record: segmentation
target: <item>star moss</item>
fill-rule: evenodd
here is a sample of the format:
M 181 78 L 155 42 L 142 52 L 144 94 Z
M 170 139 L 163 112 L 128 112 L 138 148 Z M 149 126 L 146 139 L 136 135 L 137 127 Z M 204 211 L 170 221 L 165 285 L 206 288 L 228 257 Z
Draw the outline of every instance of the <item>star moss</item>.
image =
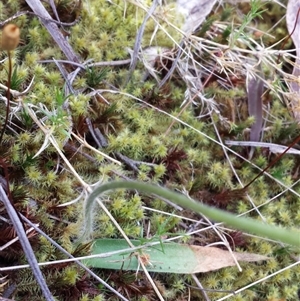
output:
M 249 116 L 246 85 L 248 73 L 255 71 L 256 62 L 248 49 L 260 41 L 259 31 L 272 27 L 270 20 L 279 20 L 283 9 L 275 3 L 265 3 L 264 22 L 254 16 L 233 46 L 229 48 L 229 39 L 244 21 L 240 16 L 251 8 L 251 3 L 245 3 L 236 7 L 237 14 L 228 3 L 218 7 L 220 14 L 209 14 L 206 22 L 190 40 L 186 37 L 174 73 L 161 88 L 155 78 L 161 80 L 171 68 L 179 50 L 178 45 L 184 36 L 171 23 L 179 27 L 184 21 L 182 15 L 176 11 L 174 2 L 156 8 L 154 15 L 146 23 L 140 41 L 139 51 L 152 46 L 167 47 L 167 52 L 147 65 L 140 60 L 129 78 L 130 61 L 107 67 L 91 66 L 80 70 L 69 84 L 55 63 L 43 63 L 39 61 L 65 58 L 37 17 L 27 14 L 16 19 L 15 23 L 20 26 L 22 42 L 12 56 L 15 75 L 12 89 L 25 91 L 34 75 L 33 85 L 20 99 L 12 97 L 12 111 L 9 126 L 0 145 L 1 177 L 8 168 L 9 181 L 16 208 L 37 223 L 51 237 L 76 256 L 87 254 L 88 248 L 77 249 L 75 242 L 81 231 L 83 198 L 85 191 L 49 138 L 51 133 L 59 148 L 83 181 L 89 184 L 121 178 L 154 182 L 190 195 L 203 202 L 241 214 L 253 208 L 253 204 L 262 206 L 259 210 L 268 222 L 294 228 L 299 224 L 299 198 L 289 191 L 285 196 L 265 204 L 269 199 L 284 191 L 284 184 L 291 185 L 298 172 L 298 159 L 291 155 L 286 156 L 268 171 L 281 185 L 265 175 L 254 182 L 248 190 L 251 202 L 242 195 L 230 198 L 230 191 L 240 187 L 236 174 L 245 186 L 257 173 L 257 168 L 233 154 L 229 155 L 232 167 L 227 160 L 223 149 L 217 142 L 220 136 L 222 140 L 248 140 L 248 133 L 256 117 Z M 148 14 L 142 7 L 152 6 L 152 1 L 133 2 L 96 0 L 82 1 L 55 1 L 62 22 L 72 22 L 79 16 L 78 22 L 72 26 L 59 28 L 68 38 L 70 45 L 83 61 L 106 62 L 130 59 L 136 42 L 137 32 Z M 202 218 L 192 213 L 177 211 L 172 206 L 154 198 L 122 191 L 113 193 L 103 200 L 108 209 L 127 235 L 137 239 L 154 236 L 169 237 L 193 226 L 192 221 Z M 243 239 L 222 228 L 228 238 L 228 243 L 242 251 L 265 254 L 273 258 L 262 264 L 247 264 L 241 273 L 234 267 L 199 275 L 204 288 L 219 290 L 207 293 L 212 301 L 225 296 L 221 291 L 237 289 L 280 269 L 292 263 L 293 250 L 278 251 L 278 244 L 257 238 Z M 274 65 L 263 63 L 265 93 L 263 97 L 265 122 L 262 135 L 265 142 L 288 144 L 300 133 L 289 107 L 283 102 L 286 86 Z M 105 293 L 95 297 L 89 288 L 94 282 L 72 263 L 44 270 L 47 283 L 59 300 L 70 300 L 71 292 L 79 292 L 72 300 L 108 300 L 111 296 Z M 231 300 L 256 300 L 278 299 L 295 300 L 297 292 L 297 270 L 292 269 L 267 280 L 269 285 L 258 285 L 235 296 Z M 15 300 L 23 300 L 24 296 L 33 300 L 41 300 L 40 291 L 30 271 L 25 269 L 10 272 L 11 281 L 17 284 Z M 156 282 L 160 283 L 164 297 L 179 300 L 186 297 L 190 289 L 185 284 L 195 285 L 189 275 L 184 276 L 185 282 L 174 275 L 156 275 Z M 120 233 L 105 213 L 95 206 L 92 238 L 107 237 L 120 237 Z M 42 237 L 33 236 L 32 244 L 40 261 L 57 260 L 65 257 Z M 5 19 L 20 10 L 28 9 L 24 1 L 9 1 L 0 4 L 1 19 Z M 275 157 L 266 150 L 255 151 L 250 161 L 262 169 Z M 15 264 L 25 263 L 20 247 L 11 252 L 10 248 L 0 253 L 0 261 L 5 265 L 7 257 Z M 202 236 L 191 236 L 191 243 L 207 244 L 219 242 L 219 237 L 211 229 Z M 124 290 L 132 300 L 150 300 L 153 292 L 149 291 L 142 297 L 123 283 Z M 8 62 L 2 62 L 0 69 L 1 84 L 6 84 Z M 7 234 L 9 225 L 1 221 L 2 242 L 12 238 Z M 277 40 L 283 38 L 284 24 L 273 29 Z M 78 135 L 102 154 L 84 146 L 71 133 Z M 233 150 L 248 158 L 248 148 L 236 146 Z M 263 45 L 271 45 L 276 42 L 268 35 L 262 35 Z M 163 215 L 164 211 L 184 215 L 188 220 Z M 76 67 L 58 62 L 70 74 Z M 201 292 L 191 289 L 192 299 L 201 298 Z M 130 286 L 138 287 L 138 281 L 130 280 Z M 109 279 L 110 273 L 101 272 L 103 278 Z M 5 104 L 1 100 L 0 111 L 5 112 Z M 253 209 L 250 216 L 261 219 Z M 72 20 L 64 20 L 67 10 Z M 40 120 L 47 133 L 35 121 Z M 122 163 L 112 162 L 104 154 Z M 147 207 L 163 212 L 146 211 Z M 178 117 L 181 122 L 175 121 L 170 115 Z M 60 206 L 69 202 L 73 203 L 65 207 Z M 278 58 L 271 53 L 272 61 Z M 293 189 L 299 192 L 298 184 Z M 1 59 L 7 57 L 3 51 Z

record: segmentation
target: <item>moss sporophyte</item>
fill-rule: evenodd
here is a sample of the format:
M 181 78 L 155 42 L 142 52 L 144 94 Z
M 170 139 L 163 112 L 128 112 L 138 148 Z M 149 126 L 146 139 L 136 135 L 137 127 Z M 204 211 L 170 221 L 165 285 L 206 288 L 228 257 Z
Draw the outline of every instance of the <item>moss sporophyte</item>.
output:
M 11 87 L 12 67 L 12 62 L 11 51 L 12 51 L 18 46 L 20 38 L 20 31 L 19 27 L 13 24 L 8 24 L 3 28 L 1 37 L 0 48 L 3 50 L 7 51 L 9 65 L 8 74 L 7 89 L 6 96 L 7 102 L 6 111 L 6 115 L 4 125 L 1 131 L 0 138 L 0 144 L 2 141 L 3 135 L 5 131 L 7 125 L 10 108 L 10 91 Z

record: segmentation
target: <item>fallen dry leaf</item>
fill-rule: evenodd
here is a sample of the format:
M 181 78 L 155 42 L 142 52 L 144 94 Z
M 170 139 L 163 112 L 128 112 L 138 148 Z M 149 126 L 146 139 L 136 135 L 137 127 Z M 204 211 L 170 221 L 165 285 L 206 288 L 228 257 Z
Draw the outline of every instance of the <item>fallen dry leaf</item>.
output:
M 191 250 L 195 253 L 195 258 L 197 258 L 197 262 L 195 262 L 195 266 L 194 273 L 207 272 L 220 269 L 220 268 L 237 265 L 236 264 L 230 252 L 228 251 L 213 247 L 190 246 Z M 268 257 L 261 255 L 249 253 L 244 253 L 232 252 L 237 261 L 252 262 L 265 260 L 269 259 Z
M 262 69 L 260 66 L 260 74 L 261 78 L 257 77 L 254 77 L 250 78 L 247 88 L 248 104 L 248 108 L 249 116 L 253 116 L 255 117 L 255 121 L 253 125 L 251 126 L 250 135 L 250 141 L 260 141 L 260 137 L 262 128 L 263 120 L 263 104 L 262 97 L 264 90 L 263 74 L 261 70 Z
M 179 12 L 182 13 L 185 18 L 185 22 L 183 26 L 183 31 L 187 33 L 191 33 L 195 30 L 202 24 L 206 17 L 211 11 L 217 0 L 177 0 L 177 7 Z
M 231 253 L 228 251 L 213 247 L 204 247 L 200 246 L 174 243 L 162 243 L 162 245 L 146 246 L 141 250 L 136 252 L 128 251 L 128 243 L 123 239 L 99 239 L 94 242 L 92 253 L 101 255 L 106 257 L 88 259 L 85 261 L 87 265 L 94 267 L 107 269 L 126 270 L 135 270 L 141 269 L 137 259 L 137 254 L 139 254 L 148 270 L 152 272 L 185 274 L 202 273 L 220 269 L 226 267 L 236 265 L 233 256 L 239 261 L 252 262 L 266 260 L 270 258 L 262 255 L 247 253 L 239 253 L 235 252 Z M 133 245 L 140 246 L 140 241 L 136 240 L 132 240 Z M 116 251 L 122 251 L 116 255 Z M 112 252 L 112 256 L 106 256 Z

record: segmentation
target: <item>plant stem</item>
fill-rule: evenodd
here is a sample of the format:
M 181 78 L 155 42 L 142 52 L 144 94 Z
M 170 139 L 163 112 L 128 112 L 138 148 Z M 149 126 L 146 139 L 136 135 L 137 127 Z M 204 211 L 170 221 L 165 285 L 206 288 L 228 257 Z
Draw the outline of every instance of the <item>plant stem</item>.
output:
M 91 229 L 93 203 L 98 196 L 106 191 L 110 190 L 121 189 L 119 188 L 135 189 L 146 193 L 158 195 L 159 196 L 168 199 L 177 204 L 193 211 L 204 215 L 216 222 L 222 222 L 236 229 L 267 237 L 271 239 L 295 246 L 300 248 L 299 232 L 269 225 L 250 218 L 236 217 L 235 215 L 222 210 L 210 207 L 185 196 L 171 191 L 165 188 L 144 183 L 129 181 L 117 181 L 106 183 L 97 187 L 88 198 L 85 205 L 85 229 Z
M 7 100 L 6 115 L 4 124 L 1 132 L 0 139 L 0 144 L 1 144 L 3 136 L 7 126 L 9 114 L 10 104 L 10 88 L 11 84 L 12 68 L 12 64 L 11 53 L 8 49 L 7 54 L 8 52 L 8 60 L 9 66 L 8 75 L 8 79 L 6 95 Z

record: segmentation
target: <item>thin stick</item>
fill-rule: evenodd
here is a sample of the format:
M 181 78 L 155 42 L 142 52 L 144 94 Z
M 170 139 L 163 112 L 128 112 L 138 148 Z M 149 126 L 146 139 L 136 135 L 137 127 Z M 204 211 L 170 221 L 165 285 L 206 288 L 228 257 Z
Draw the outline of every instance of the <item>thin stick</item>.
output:
M 262 175 L 269 169 L 275 165 L 282 157 L 285 153 L 286 153 L 296 144 L 300 141 L 300 134 L 283 152 L 279 155 L 266 167 L 257 174 L 247 185 L 243 187 L 243 190 L 245 190 L 258 178 Z
M 49 301 L 55 301 L 47 285 L 43 275 L 38 265 L 38 263 L 34 253 L 27 236 L 23 227 L 23 225 L 16 211 L 7 196 L 2 186 L 0 184 L 0 197 L 12 222 L 14 226 L 15 231 L 16 231 L 25 254 L 27 260 L 38 283 L 46 300 Z

